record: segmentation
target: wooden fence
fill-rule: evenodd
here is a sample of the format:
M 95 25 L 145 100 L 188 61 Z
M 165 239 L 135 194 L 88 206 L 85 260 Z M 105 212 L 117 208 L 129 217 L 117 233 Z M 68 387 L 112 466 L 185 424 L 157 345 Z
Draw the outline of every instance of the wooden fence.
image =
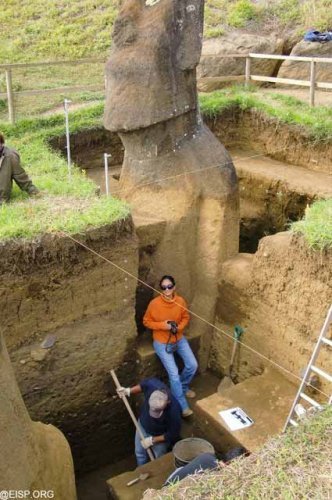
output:
M 323 63 L 332 64 L 332 58 L 320 57 L 289 56 L 266 54 L 250 53 L 246 55 L 233 54 L 225 55 L 211 54 L 212 57 L 224 59 L 226 58 L 245 59 L 245 74 L 218 77 L 218 81 L 228 82 L 243 81 L 247 85 L 252 81 L 277 83 L 287 85 L 293 85 L 309 87 L 309 98 L 310 106 L 315 106 L 315 89 L 321 89 L 332 90 L 332 82 L 318 82 L 316 78 L 316 67 L 317 63 Z M 50 66 L 77 65 L 83 64 L 106 63 L 101 59 L 84 59 L 73 61 L 65 61 L 26 63 L 4 64 L 0 64 L 0 72 L 4 71 L 6 75 L 6 93 L 0 93 L 0 97 L 6 98 L 8 102 L 8 107 L 9 121 L 15 124 L 15 96 L 34 95 L 53 93 L 73 92 L 85 90 L 103 90 L 105 86 L 99 85 L 68 86 L 39 90 L 33 90 L 13 91 L 12 77 L 12 73 L 15 69 L 19 69 L 33 67 Z M 285 60 L 305 62 L 310 66 L 310 78 L 307 80 L 299 80 L 295 79 L 256 75 L 251 73 L 251 62 L 255 59 L 264 59 Z
M 15 124 L 15 96 L 21 96 L 36 95 L 54 93 L 72 92 L 81 91 L 94 90 L 92 91 L 104 90 L 105 86 L 103 85 L 86 85 L 72 86 L 58 87 L 46 89 L 16 91 L 13 91 L 12 74 L 15 69 L 49 66 L 66 66 L 64 65 L 74 66 L 83 64 L 87 64 L 105 63 L 105 60 L 101 59 L 80 59 L 82 60 L 66 61 L 53 61 L 29 63 L 0 64 L 0 72 L 4 70 L 6 77 L 6 93 L 0 93 L 0 98 L 6 98 L 8 103 L 8 114 L 10 123 Z

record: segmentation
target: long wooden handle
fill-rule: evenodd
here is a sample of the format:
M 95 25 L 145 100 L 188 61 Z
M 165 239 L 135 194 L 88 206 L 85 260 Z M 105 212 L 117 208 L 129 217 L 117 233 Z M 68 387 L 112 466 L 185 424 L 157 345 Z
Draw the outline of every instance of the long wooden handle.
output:
M 124 394 L 121 398 L 123 401 L 135 426 L 139 435 L 141 439 L 145 439 L 145 437 L 142 430 L 140 425 L 135 416 L 125 395 Z M 118 389 L 122 387 L 118 379 L 114 370 L 112 369 L 110 373 L 114 381 L 116 388 Z M 155 460 L 155 457 L 149 447 L 146 451 L 151 461 Z
M 234 338 L 233 344 L 231 357 L 229 366 L 228 371 L 228 375 L 230 378 L 232 377 L 232 373 L 233 365 L 237 348 L 238 340 Z

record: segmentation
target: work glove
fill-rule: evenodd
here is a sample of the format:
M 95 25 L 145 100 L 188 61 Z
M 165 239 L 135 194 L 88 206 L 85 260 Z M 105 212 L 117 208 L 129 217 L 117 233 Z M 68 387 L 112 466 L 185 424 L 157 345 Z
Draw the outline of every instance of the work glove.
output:
M 153 446 L 153 437 L 151 436 L 149 436 L 141 440 L 141 444 L 144 449 L 147 449 Z
M 116 391 L 119 397 L 122 398 L 125 396 L 128 397 L 130 396 L 130 390 L 129 386 L 128 388 L 122 387 L 120 387 L 116 389 Z

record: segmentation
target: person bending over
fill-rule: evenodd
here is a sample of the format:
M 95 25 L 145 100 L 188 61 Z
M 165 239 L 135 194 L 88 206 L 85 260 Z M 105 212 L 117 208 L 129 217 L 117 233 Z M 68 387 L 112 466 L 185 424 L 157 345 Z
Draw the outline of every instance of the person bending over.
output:
M 168 374 L 172 393 L 179 402 L 182 410 L 182 417 L 188 417 L 193 413 L 189 406 L 186 398 L 195 397 L 195 392 L 189 389 L 189 385 L 197 370 L 198 365 L 195 357 L 186 338 L 184 337 L 183 332 L 188 323 L 190 318 L 185 300 L 175 292 L 176 286 L 174 278 L 169 275 L 164 275 L 160 281 L 160 286 L 162 293 L 150 302 L 143 318 L 143 325 L 153 331 L 153 345 L 156 353 L 160 359 Z M 174 356 L 175 351 L 181 357 L 184 363 L 184 368 L 180 375 Z
M 30 195 L 37 195 L 39 191 L 36 186 L 35 187 L 25 171 L 21 166 L 20 162 L 20 158 L 18 154 L 15 150 L 5 146 L 5 140 L 4 135 L 0 132 L 0 205 L 10 200 L 12 189 L 12 182 L 14 180 L 21 190 L 25 191 Z
M 136 429 L 135 442 L 135 453 L 138 466 L 148 463 L 149 459 L 146 449 L 151 448 L 156 458 L 158 458 L 170 451 L 175 443 L 180 439 L 181 421 L 181 408 L 177 400 L 170 392 L 169 388 L 162 382 L 156 378 L 142 380 L 139 385 L 128 388 L 122 387 L 116 390 L 120 397 L 143 393 L 144 399 L 139 418 L 140 425 L 145 438 L 142 440 Z

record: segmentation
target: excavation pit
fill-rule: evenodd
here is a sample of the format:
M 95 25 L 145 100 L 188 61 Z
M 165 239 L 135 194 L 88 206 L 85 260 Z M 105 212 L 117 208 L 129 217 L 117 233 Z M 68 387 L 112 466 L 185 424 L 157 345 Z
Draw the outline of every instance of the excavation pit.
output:
M 257 249 L 259 241 L 262 237 L 286 230 L 291 222 L 301 219 L 305 212 L 306 207 L 318 199 L 332 196 L 332 189 L 330 180 L 332 159 L 332 148 L 327 144 L 311 144 L 305 134 L 299 130 L 295 141 L 294 130 L 286 125 L 275 122 L 252 110 L 244 112 L 235 107 L 219 113 L 214 119 L 206 118 L 206 122 L 214 133 L 230 152 L 239 178 L 240 204 L 240 252 L 254 253 Z M 124 153 L 124 148 L 117 134 L 96 128 L 90 131 L 76 132 L 71 136 L 71 152 L 73 160 L 99 186 L 101 193 L 105 193 L 104 153 L 112 153 L 109 162 L 109 173 L 110 195 L 121 195 L 117 181 L 120 176 Z M 64 136 L 50 140 L 51 146 L 66 155 L 66 140 Z M 151 218 L 153 214 L 145 215 Z

